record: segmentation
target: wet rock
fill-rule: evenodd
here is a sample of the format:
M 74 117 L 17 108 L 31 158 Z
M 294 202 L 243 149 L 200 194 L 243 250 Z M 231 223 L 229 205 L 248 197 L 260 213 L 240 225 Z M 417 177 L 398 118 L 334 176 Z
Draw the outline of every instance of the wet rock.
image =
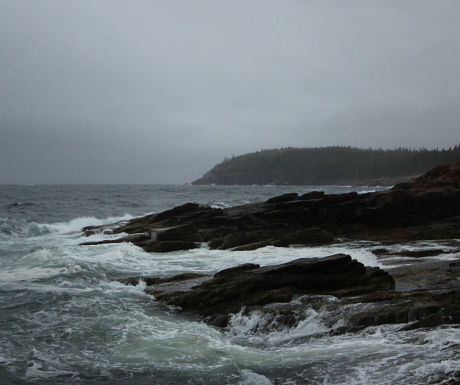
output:
M 448 373 L 446 376 L 448 379 L 442 382 L 440 385 L 460 385 L 460 371 L 453 371 L 455 372 Z
M 150 239 L 150 234 L 142 233 L 140 234 L 136 234 L 128 235 L 128 236 L 116 239 L 111 239 L 99 241 L 87 242 L 83 242 L 79 244 L 81 245 L 92 245 L 111 244 L 116 243 L 127 242 L 138 243 L 146 241 Z
M 372 250 L 372 253 L 375 255 L 380 256 L 385 255 L 390 253 L 390 251 L 388 249 L 384 248 L 380 248 Z
M 215 320 L 219 320 L 219 324 L 231 314 L 237 312 L 243 307 L 291 301 L 295 295 L 312 294 L 321 294 L 334 295 L 338 297 L 356 295 L 382 290 L 391 290 L 394 285 L 393 279 L 385 272 L 377 268 L 367 268 L 347 255 L 340 254 L 323 258 L 309 258 L 299 259 L 279 265 L 262 267 L 252 264 L 246 264 L 224 270 L 194 286 L 184 280 L 173 292 L 169 285 L 157 284 L 152 285 L 149 290 L 158 300 L 194 313 Z
M 296 193 L 287 193 L 268 199 L 266 202 L 266 204 L 271 204 L 285 202 L 296 200 L 299 198 L 298 194 Z
M 460 311 L 459 307 L 460 301 L 460 292 L 454 291 L 442 291 L 437 293 L 425 292 L 389 292 L 379 295 L 381 298 L 375 298 L 371 295 L 366 297 L 343 301 L 342 304 L 367 304 L 368 306 L 351 314 L 348 320 L 347 330 L 356 330 L 371 326 L 385 324 L 409 324 L 402 329 L 409 330 L 425 327 L 432 327 L 444 324 L 456 324 L 460 322 Z
M 195 242 L 187 241 L 148 241 L 140 244 L 143 249 L 148 252 L 168 252 L 194 249 L 198 247 Z
M 391 269 L 391 274 L 376 267 L 367 267 L 347 255 L 338 254 L 323 258 L 298 259 L 287 263 L 263 267 L 249 263 L 222 270 L 212 276 L 193 273 L 188 273 L 166 278 L 145 277 L 141 278 L 147 285 L 146 292 L 155 296 L 157 300 L 202 317 L 209 323 L 219 327 L 226 327 L 238 313 L 248 317 L 255 311 L 264 323 L 255 326 L 255 332 L 267 327 L 294 327 L 312 314 L 319 318 L 328 333 L 336 334 L 355 331 L 371 326 L 386 324 L 407 324 L 401 329 L 408 330 L 450 324 L 460 324 L 460 261 L 432 261 Z M 140 277 L 122 280 L 127 284 L 139 284 Z
M 133 277 L 124 279 L 120 279 L 119 282 L 129 285 L 136 286 L 142 281 L 148 286 L 174 282 L 186 281 L 200 278 L 209 277 L 205 274 L 193 273 L 183 273 L 174 276 L 165 278 L 155 277 Z
M 222 209 L 213 208 L 190 203 L 159 213 L 116 224 L 83 228 L 84 234 L 89 235 L 99 232 L 138 234 L 148 234 L 151 238 L 120 238 L 120 242 L 129 241 L 151 252 L 161 252 L 190 249 L 205 241 L 211 249 L 251 250 L 268 245 L 286 247 L 294 244 L 311 245 L 331 243 L 341 239 L 389 241 L 460 238 L 460 163 L 437 167 L 423 176 L 406 183 L 398 185 L 387 191 L 364 194 L 354 192 L 343 194 L 325 194 L 321 192 L 310 192 L 299 197 L 297 193 L 284 194 L 263 202 Z
M 394 253 L 394 255 L 403 256 L 413 258 L 419 258 L 436 256 L 444 253 L 444 249 L 429 249 L 425 250 L 410 250 L 400 251 L 396 253 Z
M 302 200 L 307 200 L 322 199 L 325 195 L 326 194 L 322 191 L 311 191 L 300 196 L 299 199 Z
M 437 256 L 441 254 L 444 254 L 457 252 L 460 250 L 431 249 L 409 250 L 393 251 L 383 248 L 379 248 L 371 251 L 372 253 L 378 256 L 399 256 L 413 258 L 421 258 Z
M 218 273 L 214 274 L 214 277 L 220 277 L 233 275 L 239 273 L 250 270 L 252 270 L 260 268 L 259 264 L 246 263 L 246 264 L 239 265 L 235 267 L 228 268 L 220 271 Z

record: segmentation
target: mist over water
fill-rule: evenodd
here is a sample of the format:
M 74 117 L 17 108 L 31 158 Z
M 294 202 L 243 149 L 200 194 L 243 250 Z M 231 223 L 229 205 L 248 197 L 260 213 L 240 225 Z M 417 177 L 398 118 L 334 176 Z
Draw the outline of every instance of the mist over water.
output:
M 93 246 L 77 246 L 81 241 L 102 239 L 111 236 L 98 234 L 86 239 L 79 231 L 83 226 L 113 222 L 167 209 L 189 201 L 223 207 L 257 201 L 288 191 L 305 192 L 316 189 L 332 192 L 347 192 L 352 188 L 256 186 L 235 187 L 205 186 L 121 186 L 0 186 L 0 384 L 7 384 L 248 384 L 418 384 L 437 383 L 453 371 L 460 370 L 460 330 L 454 326 L 412 331 L 397 331 L 401 324 L 368 328 L 360 332 L 334 336 L 326 333 L 340 326 L 340 320 L 323 308 L 300 307 L 297 322 L 291 327 L 282 326 L 256 312 L 234 315 L 228 328 L 223 330 L 206 325 L 197 318 L 176 312 L 143 292 L 143 283 L 135 287 L 122 285 L 116 279 L 139 275 L 167 276 L 184 272 L 210 273 L 242 263 L 276 264 L 302 257 L 315 257 L 344 252 L 369 266 L 382 266 L 371 250 L 380 245 L 366 242 L 317 247 L 285 248 L 268 247 L 253 251 L 241 252 L 201 249 L 153 255 L 128 243 Z M 334 297 L 324 296 L 319 301 L 334 301 Z M 431 242 L 419 247 L 434 247 Z

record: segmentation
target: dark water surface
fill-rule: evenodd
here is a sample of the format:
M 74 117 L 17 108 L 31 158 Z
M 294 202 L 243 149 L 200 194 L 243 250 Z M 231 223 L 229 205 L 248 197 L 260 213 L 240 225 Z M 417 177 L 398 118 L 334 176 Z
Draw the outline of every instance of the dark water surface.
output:
M 0 185 L 0 217 L 8 217 L 43 223 L 66 221 L 80 217 L 93 216 L 100 218 L 128 215 L 137 216 L 152 212 L 162 211 L 189 202 L 194 202 L 224 207 L 260 201 L 285 192 L 296 192 L 301 193 L 317 190 L 338 193 L 358 190 L 363 191 L 374 191 L 377 187 L 325 186 L 222 186 L 158 185 Z

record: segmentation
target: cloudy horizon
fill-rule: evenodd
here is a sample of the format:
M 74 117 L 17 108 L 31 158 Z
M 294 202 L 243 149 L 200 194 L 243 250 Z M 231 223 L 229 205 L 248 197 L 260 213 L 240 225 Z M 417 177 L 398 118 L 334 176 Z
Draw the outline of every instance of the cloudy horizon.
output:
M 199 177 L 224 158 L 268 148 L 340 145 L 383 148 L 406 147 L 448 148 L 459 143 L 460 67 L 460 2 L 419 0 L 377 2 L 359 1 L 242 0 L 226 1 L 199 0 L 190 2 L 171 1 L 71 0 L 0 0 L 0 183 L 186 183 Z

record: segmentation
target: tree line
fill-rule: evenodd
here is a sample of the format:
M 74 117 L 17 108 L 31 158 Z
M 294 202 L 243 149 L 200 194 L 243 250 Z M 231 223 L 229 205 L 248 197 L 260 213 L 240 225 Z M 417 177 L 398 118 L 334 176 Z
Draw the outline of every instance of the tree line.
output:
M 192 184 L 216 184 L 229 185 L 238 184 L 242 185 L 255 184 L 306 185 L 351 183 L 362 183 L 380 179 L 386 179 L 408 177 L 419 175 L 439 164 L 460 161 L 460 144 L 446 149 L 428 149 L 424 148 L 416 149 L 401 148 L 393 149 L 365 149 L 350 147 L 336 146 L 309 148 L 287 148 L 263 150 L 226 159 Z

